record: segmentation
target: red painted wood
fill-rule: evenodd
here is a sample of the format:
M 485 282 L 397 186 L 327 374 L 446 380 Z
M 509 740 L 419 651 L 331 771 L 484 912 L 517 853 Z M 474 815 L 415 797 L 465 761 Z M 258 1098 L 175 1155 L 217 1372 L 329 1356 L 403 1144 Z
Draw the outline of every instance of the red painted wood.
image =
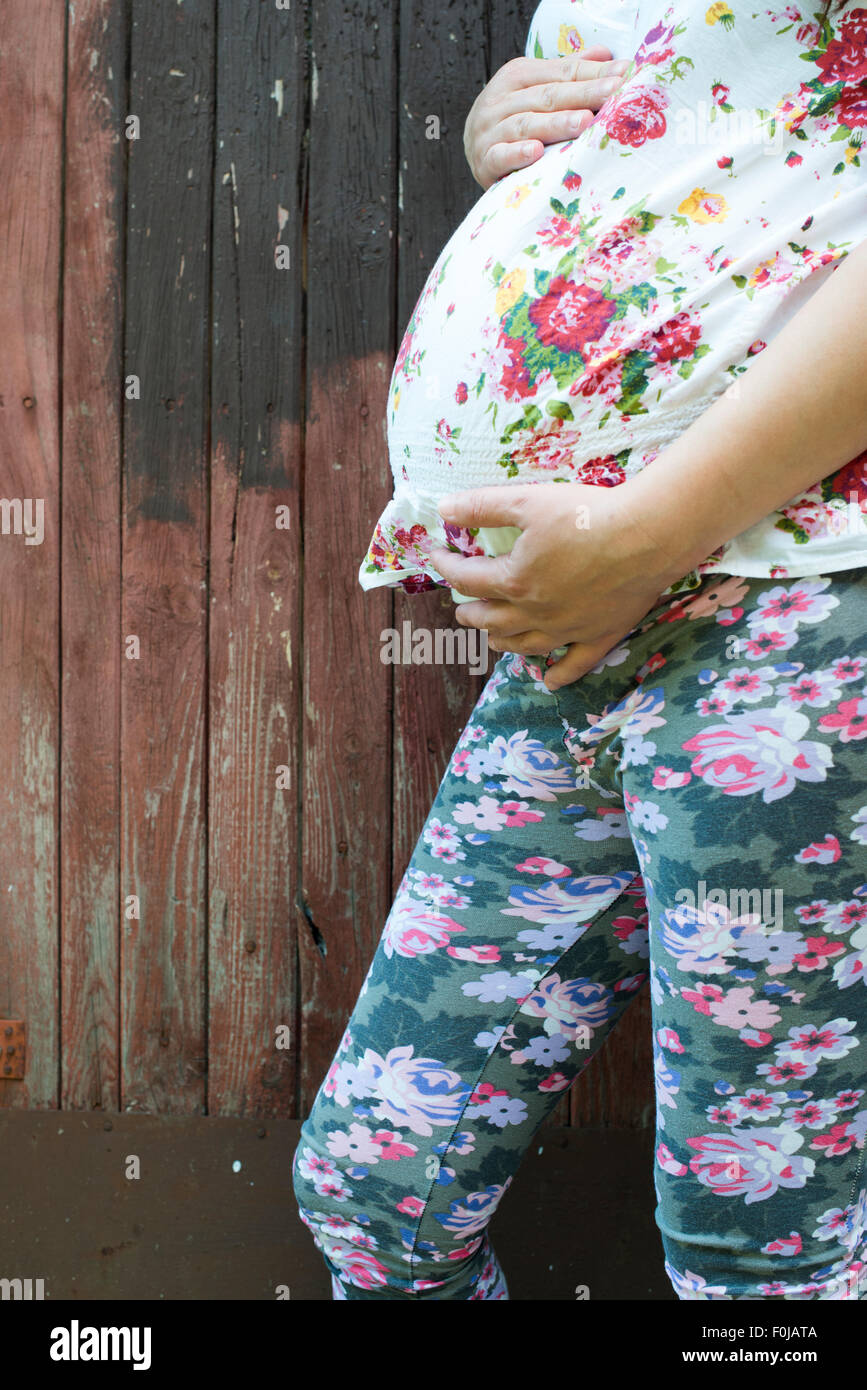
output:
M 123 10 L 109 9 L 99 0 L 78 0 L 68 29 L 63 274 L 63 531 L 61 590 L 62 617 L 61 858 L 61 1109 L 118 1108 L 119 1098 L 118 1045 L 119 892 L 118 855 L 121 642 L 120 623 L 120 446 L 123 255 L 122 239 L 124 150 L 117 137 L 125 112 L 125 53 L 128 34 Z M 57 24 L 62 28 L 62 6 L 58 6 Z
M 376 519 L 386 500 L 384 415 L 393 339 L 393 231 L 396 189 L 391 108 L 394 96 L 394 13 L 377 2 L 343 7 L 329 2 L 311 6 L 311 40 L 315 77 L 310 111 L 308 243 L 306 264 L 308 413 L 305 440 L 304 525 L 304 662 L 302 822 L 302 903 L 298 915 L 302 1029 L 300 1113 L 306 1113 L 334 1052 L 372 956 L 390 902 L 391 778 L 391 670 L 380 661 L 380 632 L 391 624 L 391 594 L 362 592 L 356 576 Z
M 125 374 L 138 376 L 142 399 L 124 401 L 124 477 L 122 638 L 138 637 L 142 655 L 122 663 L 121 766 L 122 829 L 121 896 L 138 898 L 141 915 L 121 922 L 121 1101 L 124 1109 L 177 1114 L 201 1113 L 205 1103 L 206 1039 L 205 965 L 207 902 L 205 813 L 207 672 L 208 374 L 209 261 L 214 92 L 213 83 L 214 7 L 210 0 L 190 0 L 182 6 L 156 6 L 133 0 L 129 108 L 141 120 L 141 138 L 131 142 L 129 156 Z
M 210 546 L 209 893 L 208 1006 L 209 1054 L 208 1113 L 269 1116 L 294 1113 L 298 1060 L 296 1016 L 296 915 L 301 667 L 301 522 L 303 303 L 298 129 L 304 124 L 303 11 L 262 6 L 256 14 L 256 44 L 251 42 L 249 9 L 244 6 L 221 10 L 217 73 L 217 152 L 213 187 L 212 470 Z M 262 54 L 281 55 L 279 89 Z M 289 252 L 289 267 L 277 267 L 277 248 Z
M 46 0 L 37 26 L 28 0 L 8 0 L 2 12 L 0 186 L 3 190 L 0 269 L 0 497 L 18 505 L 30 502 L 34 541 L 39 539 L 39 503 L 44 510 L 44 538 L 30 545 L 22 531 L 24 512 L 1 519 L 10 531 L 0 535 L 0 754 L 4 783 L 0 795 L 0 1015 L 26 1021 L 28 1044 L 25 1080 L 0 1082 L 0 1106 L 38 1109 L 56 1107 L 59 1039 L 58 990 L 58 788 L 57 784 L 59 681 L 59 319 L 64 29 L 62 0 Z

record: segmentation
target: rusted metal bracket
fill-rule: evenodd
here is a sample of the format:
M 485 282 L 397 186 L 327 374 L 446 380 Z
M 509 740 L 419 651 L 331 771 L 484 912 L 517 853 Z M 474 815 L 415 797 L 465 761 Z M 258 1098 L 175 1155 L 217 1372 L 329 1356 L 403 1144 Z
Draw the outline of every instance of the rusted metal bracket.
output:
M 25 1020 L 0 1020 L 0 1080 L 20 1080 L 24 1078 L 26 1054 L 25 1041 Z

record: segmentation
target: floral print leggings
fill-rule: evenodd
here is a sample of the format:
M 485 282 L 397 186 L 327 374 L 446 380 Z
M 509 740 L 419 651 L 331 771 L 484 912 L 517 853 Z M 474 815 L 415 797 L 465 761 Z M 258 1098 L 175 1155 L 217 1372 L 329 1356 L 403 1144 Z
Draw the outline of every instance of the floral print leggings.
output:
M 655 1189 L 666 1272 L 679 1299 L 867 1299 L 867 1098 L 867 799 L 863 755 L 867 726 L 867 568 L 825 577 L 781 580 L 705 577 L 697 591 L 664 599 L 586 677 L 552 694 L 535 659 L 506 654 L 497 663 L 458 742 L 384 928 L 358 1001 L 294 1153 L 293 1178 L 301 1215 L 328 1264 L 335 1299 L 508 1299 L 487 1227 L 538 1127 L 650 977 L 656 1092 Z

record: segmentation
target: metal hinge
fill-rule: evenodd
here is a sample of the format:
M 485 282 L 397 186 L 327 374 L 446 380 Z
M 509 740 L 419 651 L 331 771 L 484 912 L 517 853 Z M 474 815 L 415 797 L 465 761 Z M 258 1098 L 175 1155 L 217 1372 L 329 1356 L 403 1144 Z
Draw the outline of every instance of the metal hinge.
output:
M 25 1045 L 25 1020 L 0 1020 L 0 1080 L 16 1080 L 24 1078 L 26 1050 Z

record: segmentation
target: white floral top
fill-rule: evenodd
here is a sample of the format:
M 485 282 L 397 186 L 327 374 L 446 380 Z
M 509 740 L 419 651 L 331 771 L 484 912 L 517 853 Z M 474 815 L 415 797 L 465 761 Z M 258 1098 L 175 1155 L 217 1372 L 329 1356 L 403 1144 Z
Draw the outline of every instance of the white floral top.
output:
M 867 8 L 848 7 L 827 22 L 795 5 L 754 10 L 748 0 L 674 0 L 542 0 L 532 19 L 525 56 L 551 58 L 604 42 L 615 57 L 633 60 L 626 80 L 575 139 L 550 145 L 535 164 L 505 176 L 484 192 L 438 256 L 406 328 L 389 389 L 387 436 L 395 487 L 360 568 L 361 586 L 400 585 L 411 592 L 444 582 L 429 563 L 429 550 L 444 543 L 465 554 L 501 554 L 520 534 L 513 527 L 469 531 L 444 525 L 435 508 L 445 494 L 483 485 L 569 480 L 614 487 L 644 467 L 728 387 L 867 233 L 867 184 L 859 153 L 867 122 Z M 674 590 L 712 571 L 749 576 L 811 576 L 867 564 L 867 451 L 716 551 Z

